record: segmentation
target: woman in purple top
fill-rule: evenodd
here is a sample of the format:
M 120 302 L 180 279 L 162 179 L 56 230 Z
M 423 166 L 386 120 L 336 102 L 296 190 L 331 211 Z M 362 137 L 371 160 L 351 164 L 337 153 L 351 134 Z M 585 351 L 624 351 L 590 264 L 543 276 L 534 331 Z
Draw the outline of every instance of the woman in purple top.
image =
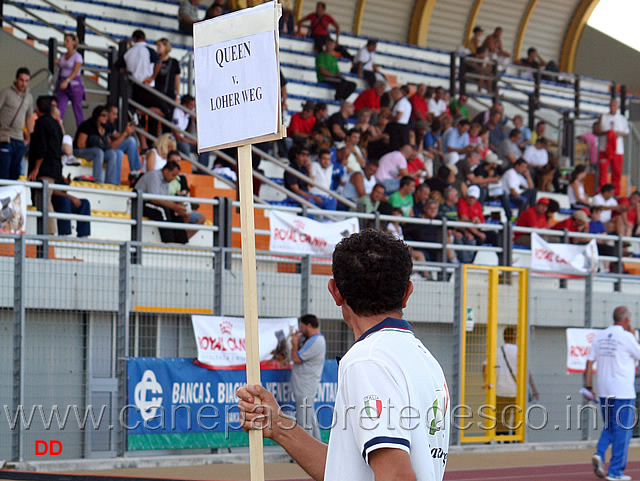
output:
M 68 52 L 62 56 L 56 61 L 59 63 L 60 69 L 57 86 L 57 96 L 61 119 L 64 119 L 67 103 L 70 99 L 72 105 L 77 125 L 81 124 L 84 120 L 82 108 L 82 102 L 86 96 L 80 74 L 80 70 L 83 60 L 81 55 L 77 51 L 78 40 L 76 35 L 72 33 L 66 33 L 64 37 L 64 45 Z

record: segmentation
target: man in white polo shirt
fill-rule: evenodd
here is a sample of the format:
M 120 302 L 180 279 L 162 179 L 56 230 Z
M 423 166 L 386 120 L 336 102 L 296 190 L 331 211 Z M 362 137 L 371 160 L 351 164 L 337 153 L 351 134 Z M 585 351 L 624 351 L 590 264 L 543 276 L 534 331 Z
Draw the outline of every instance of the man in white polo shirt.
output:
M 314 439 L 301 426 L 292 426 L 292 420 L 283 414 L 271 393 L 258 385 L 244 386 L 237 391 L 244 430 L 261 429 L 264 435 L 280 444 L 313 479 L 371 481 L 381 479 L 417 479 L 423 481 L 439 481 L 443 479 L 448 454 L 450 421 L 448 389 L 442 369 L 436 360 L 413 333 L 410 324 L 400 318 L 414 289 L 410 277 L 412 270 L 411 252 L 405 243 L 377 230 L 367 229 L 342 240 L 336 247 L 333 256 L 333 277 L 329 282 L 329 291 L 357 340 L 340 361 L 333 425 L 328 446 Z M 260 397 L 260 404 L 254 404 L 254 396 Z
M 618 111 L 618 101 L 613 98 L 610 102 L 610 112 L 605 114 L 601 115 L 599 122 L 595 125 L 594 133 L 600 137 L 599 142 L 599 186 L 601 187 L 608 182 L 607 176 L 608 176 L 609 165 L 611 165 L 611 182 L 615 187 L 615 194 L 620 196 L 620 184 L 624 154 L 624 138 L 628 136 L 629 132 L 629 127 L 627 119 Z
M 595 474 L 601 478 L 605 477 L 604 468 L 605 454 L 610 444 L 613 450 L 606 480 L 632 480 L 630 476 L 623 474 L 626 466 L 628 450 L 634 424 L 635 404 L 636 394 L 634 384 L 636 364 L 640 357 L 640 346 L 631 323 L 631 314 L 627 306 L 618 306 L 613 313 L 614 324 L 599 332 L 594 339 L 587 360 L 585 376 L 585 388 L 595 396 L 592 382 L 594 362 L 597 362 L 598 392 L 604 423 L 602 433 L 592 460 Z

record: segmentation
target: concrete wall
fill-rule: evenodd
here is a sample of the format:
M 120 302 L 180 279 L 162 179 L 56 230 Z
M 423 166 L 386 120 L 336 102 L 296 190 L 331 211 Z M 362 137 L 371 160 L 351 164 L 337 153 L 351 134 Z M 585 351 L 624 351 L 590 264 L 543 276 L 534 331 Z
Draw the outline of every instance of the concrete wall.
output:
M 620 84 L 626 84 L 632 92 L 640 92 L 640 53 L 603 33 L 590 27 L 586 26 L 581 37 L 576 57 L 575 72 L 581 74 L 614 81 Z

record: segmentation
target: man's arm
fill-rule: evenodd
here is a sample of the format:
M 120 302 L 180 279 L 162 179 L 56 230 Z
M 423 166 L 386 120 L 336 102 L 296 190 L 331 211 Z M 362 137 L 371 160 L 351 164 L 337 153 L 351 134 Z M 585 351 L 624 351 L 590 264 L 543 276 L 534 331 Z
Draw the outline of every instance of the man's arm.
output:
M 35 161 L 35 163 L 34 168 L 29 172 L 28 176 L 28 180 L 31 181 L 36 181 L 39 173 L 39 170 L 42 164 L 44 158 L 40 158 Z
M 373 471 L 376 481 L 414 481 L 418 479 L 411 465 L 410 455 L 405 451 L 400 449 L 382 448 L 371 452 L 369 455 L 369 464 Z
M 327 455 L 327 445 L 315 439 L 302 428 L 296 424 L 295 420 L 284 415 L 272 394 L 260 385 L 248 385 L 237 390 L 236 394 L 240 399 L 238 406 L 242 414 L 243 421 L 242 426 L 245 431 L 254 430 L 261 430 L 264 437 L 272 439 L 285 449 L 292 458 L 316 481 L 323 481 Z
M 110 139 L 110 148 L 115 149 L 129 136 L 135 131 L 135 125 L 130 121 L 125 130 L 121 133 L 116 132 L 118 131 L 114 131 Z
M 588 360 L 586 365 L 585 376 L 585 388 L 595 394 L 593 390 L 592 378 L 593 370 L 593 365 L 594 361 Z

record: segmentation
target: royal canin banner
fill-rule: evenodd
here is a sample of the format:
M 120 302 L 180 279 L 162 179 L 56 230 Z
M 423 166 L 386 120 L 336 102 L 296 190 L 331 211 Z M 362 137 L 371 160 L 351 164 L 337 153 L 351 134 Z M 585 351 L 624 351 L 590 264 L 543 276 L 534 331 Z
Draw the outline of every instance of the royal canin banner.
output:
M 597 272 L 598 262 L 598 248 L 595 240 L 591 240 L 588 244 L 583 245 L 548 243 L 535 233 L 532 233 L 531 252 L 531 269 L 535 271 L 550 272 L 561 274 L 577 275 L 582 276 L 592 272 Z
M 315 221 L 308 218 L 273 210 L 270 214 L 270 250 L 280 252 L 316 255 L 331 255 L 336 245 L 344 238 L 359 231 L 359 223 L 357 218 L 351 218 L 338 222 L 324 223 Z
M 246 347 L 244 318 L 238 317 L 224 317 L 197 315 L 192 315 L 192 323 L 198 352 L 197 361 L 204 366 L 219 369 L 243 369 L 246 364 Z M 290 341 L 292 333 L 298 329 L 298 320 L 294 318 L 266 318 L 258 320 L 259 332 L 259 351 L 261 367 L 265 368 L 267 364 L 277 364 L 284 365 L 290 363 Z
M 575 328 L 566 328 L 567 350 L 567 373 L 584 373 L 586 368 L 587 357 L 589 353 L 592 342 L 599 330 L 595 329 Z

